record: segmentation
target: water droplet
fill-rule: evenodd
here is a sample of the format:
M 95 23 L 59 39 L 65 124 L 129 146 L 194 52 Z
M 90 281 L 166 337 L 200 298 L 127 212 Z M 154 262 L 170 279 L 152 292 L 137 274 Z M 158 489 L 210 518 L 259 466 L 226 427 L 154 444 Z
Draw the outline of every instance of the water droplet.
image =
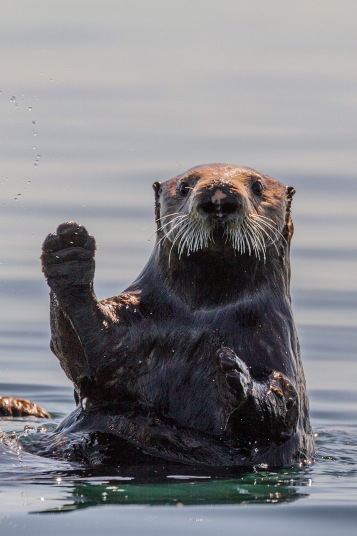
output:
M 34 121 L 33 119 L 32 124 L 35 125 L 36 123 L 35 119 Z
M 37 432 L 36 428 L 32 427 L 34 426 L 26 425 L 24 428 L 24 434 L 27 435 L 35 434 Z
M 13 96 L 10 98 L 10 102 L 12 103 L 16 102 L 16 98 L 17 97 Z
M 32 110 L 32 106 L 29 106 L 28 109 L 29 112 L 33 111 Z

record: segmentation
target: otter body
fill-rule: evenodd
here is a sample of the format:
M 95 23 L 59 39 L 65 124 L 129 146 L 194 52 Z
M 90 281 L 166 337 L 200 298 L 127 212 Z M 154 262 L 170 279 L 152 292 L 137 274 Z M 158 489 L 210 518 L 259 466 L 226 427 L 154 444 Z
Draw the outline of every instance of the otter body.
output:
M 42 259 L 43 269 L 51 290 L 51 348 L 74 385 L 78 407 L 47 440 L 45 451 L 51 455 L 86 461 L 93 459 L 105 460 L 113 456 L 122 463 L 151 459 L 220 466 L 291 465 L 308 462 L 314 454 L 304 376 L 299 354 L 299 346 L 290 305 L 290 272 L 289 249 L 293 228 L 290 215 L 291 200 L 294 190 L 273 179 L 248 168 L 214 164 L 195 168 L 162 184 L 155 182 L 157 242 L 148 263 L 139 277 L 122 295 L 98 302 L 93 289 L 95 241 L 83 227 L 73 223 L 63 224 L 44 241 Z

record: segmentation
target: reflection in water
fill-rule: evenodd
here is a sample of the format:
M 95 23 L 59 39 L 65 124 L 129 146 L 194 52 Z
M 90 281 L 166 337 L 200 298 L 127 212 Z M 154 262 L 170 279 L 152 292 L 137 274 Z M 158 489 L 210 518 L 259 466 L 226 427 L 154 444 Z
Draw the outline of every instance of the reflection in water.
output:
M 127 477 L 119 478 L 78 480 L 68 485 L 67 490 L 70 494 L 70 498 L 57 507 L 40 511 L 44 513 L 64 512 L 106 504 L 127 505 L 148 505 L 152 506 L 165 505 L 183 506 L 194 505 L 210 505 L 264 503 L 277 503 L 290 502 L 310 495 L 299 488 L 311 485 L 311 480 L 304 475 L 299 474 L 298 470 L 292 470 L 287 472 L 275 473 L 257 473 L 253 472 L 235 477 L 223 478 L 171 475 L 159 478 L 157 476 L 152 479 L 145 477 L 145 482 L 140 482 L 140 478 L 133 478 Z
M 45 513 L 64 512 L 107 504 L 124 505 L 148 505 L 152 506 L 167 505 L 175 506 L 200 505 L 232 505 L 258 503 L 278 503 L 291 502 L 308 496 L 307 487 L 311 486 L 310 467 L 286 469 L 275 472 L 265 472 L 254 468 L 250 471 L 230 468 L 213 469 L 177 464 L 146 465 L 127 467 L 101 466 L 95 469 L 85 469 L 76 465 L 30 454 L 22 449 L 20 440 L 23 433 L 7 434 L 1 431 L 0 440 L 0 463 L 4 470 L 2 474 L 2 489 L 6 489 L 8 494 L 12 491 L 17 494 L 19 488 L 27 487 L 27 497 L 37 497 L 28 509 L 29 513 Z

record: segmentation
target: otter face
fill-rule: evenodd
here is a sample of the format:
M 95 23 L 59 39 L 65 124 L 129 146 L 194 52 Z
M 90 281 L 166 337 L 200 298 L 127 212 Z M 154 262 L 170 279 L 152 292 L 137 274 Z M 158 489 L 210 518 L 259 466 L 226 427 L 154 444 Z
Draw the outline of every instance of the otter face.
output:
M 294 190 L 271 178 L 261 174 L 252 169 L 221 164 L 213 164 L 194 168 L 181 175 L 162 183 L 155 183 L 154 188 L 156 192 L 156 212 L 158 227 L 159 243 L 167 241 L 170 245 L 170 253 L 175 247 L 179 256 L 207 248 L 215 249 L 230 246 L 239 253 L 247 253 L 265 261 L 267 248 L 273 247 L 278 251 L 278 244 L 285 242 L 287 234 L 284 230 L 290 217 L 290 204 Z M 292 223 L 289 228 L 289 239 L 292 234 Z

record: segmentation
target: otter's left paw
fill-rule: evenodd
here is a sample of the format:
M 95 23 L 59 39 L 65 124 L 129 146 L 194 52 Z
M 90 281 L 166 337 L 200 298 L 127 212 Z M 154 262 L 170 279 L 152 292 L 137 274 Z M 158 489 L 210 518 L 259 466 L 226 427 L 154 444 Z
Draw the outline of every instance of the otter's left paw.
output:
M 215 356 L 218 367 L 218 383 L 221 395 L 227 398 L 227 394 L 233 407 L 237 408 L 246 401 L 251 392 L 253 383 L 248 367 L 235 353 L 232 349 L 224 347 L 216 351 Z

